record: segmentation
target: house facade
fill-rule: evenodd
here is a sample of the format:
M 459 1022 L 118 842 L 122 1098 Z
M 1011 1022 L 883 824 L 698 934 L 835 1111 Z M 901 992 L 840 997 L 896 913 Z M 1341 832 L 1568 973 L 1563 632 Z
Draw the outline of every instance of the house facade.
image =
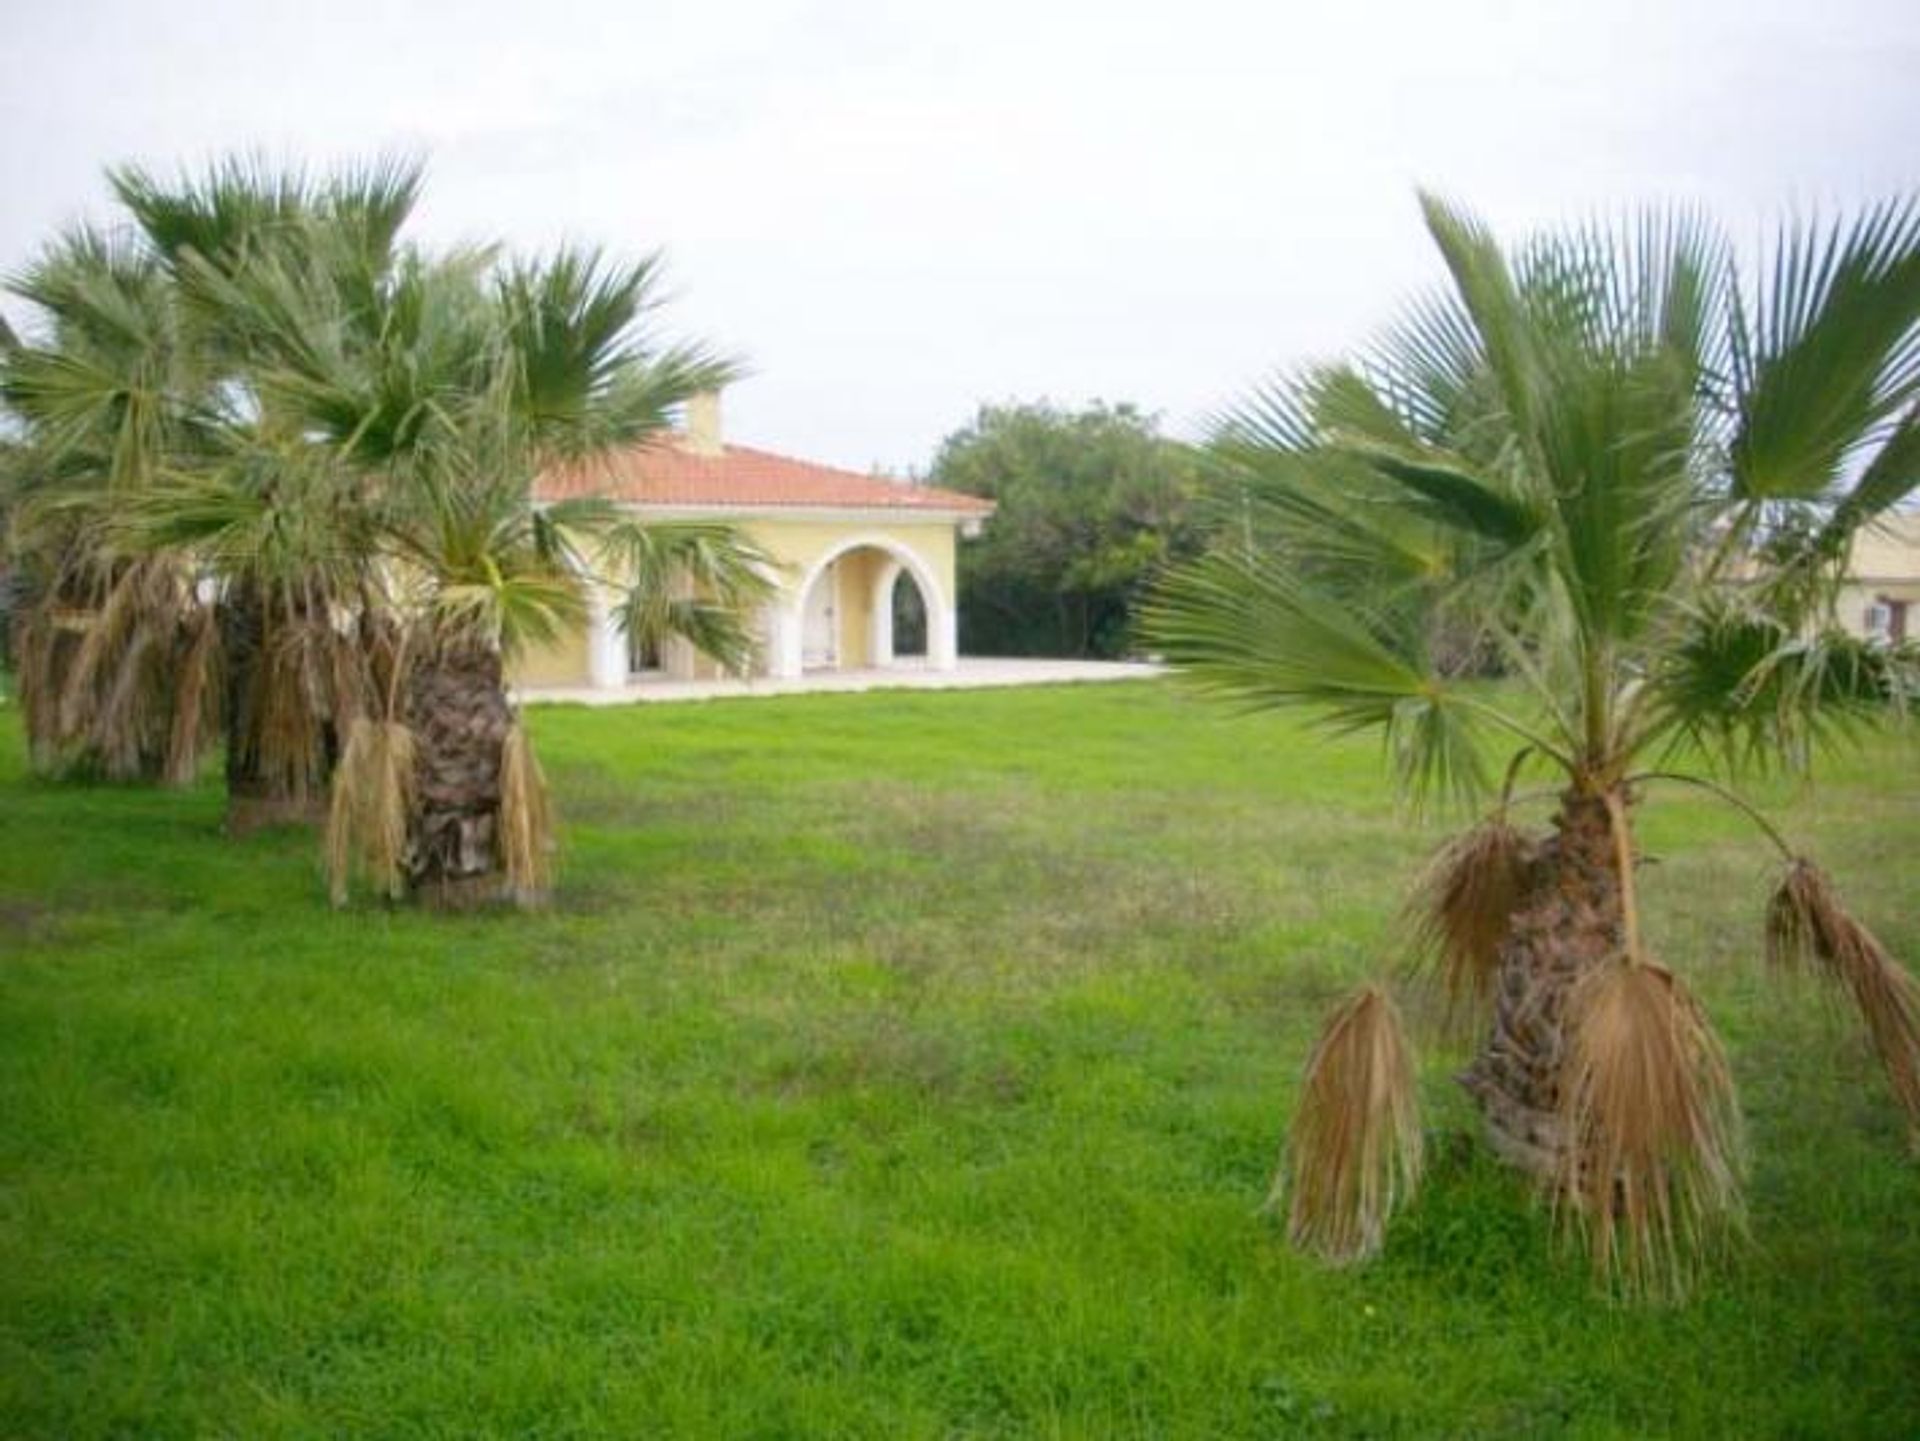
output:
M 1920 639 L 1920 511 L 1892 512 L 1855 536 L 1837 607 L 1840 620 L 1852 633 L 1898 642 Z
M 685 427 L 593 466 L 550 473 L 538 481 L 535 496 L 545 502 L 596 494 L 629 508 L 644 519 L 725 521 L 734 524 L 776 561 L 776 593 L 755 621 L 757 644 L 752 674 L 789 680 L 809 672 L 914 666 L 950 671 L 957 663 L 956 538 L 977 532 L 994 507 L 981 498 L 854 472 L 723 442 L 718 396 L 701 396 L 688 406 Z M 556 642 L 534 648 L 514 660 L 509 677 L 517 687 L 616 690 L 654 680 L 700 680 L 718 676 L 718 666 L 683 641 L 670 640 L 657 650 L 629 642 L 605 597 L 595 595 L 585 624 Z M 896 612 L 919 620 L 896 635 Z

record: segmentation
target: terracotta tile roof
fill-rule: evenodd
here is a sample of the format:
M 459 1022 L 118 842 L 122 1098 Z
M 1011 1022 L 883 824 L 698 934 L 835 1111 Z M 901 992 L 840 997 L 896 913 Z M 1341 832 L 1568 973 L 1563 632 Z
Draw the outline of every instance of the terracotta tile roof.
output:
M 573 465 L 547 472 L 536 481 L 535 496 L 543 501 L 595 496 L 636 504 L 683 507 L 844 508 L 955 512 L 984 516 L 994 511 L 994 503 L 978 497 L 835 468 L 743 446 L 725 445 L 717 455 L 689 451 L 681 435 L 674 433 L 588 465 Z

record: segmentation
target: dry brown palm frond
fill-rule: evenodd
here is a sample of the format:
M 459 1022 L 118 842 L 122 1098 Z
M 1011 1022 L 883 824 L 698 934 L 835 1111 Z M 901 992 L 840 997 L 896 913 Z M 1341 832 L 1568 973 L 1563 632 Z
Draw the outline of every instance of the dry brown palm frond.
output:
M 1880 941 L 1846 911 L 1829 876 L 1803 856 L 1793 861 L 1770 901 L 1767 916 L 1767 948 L 1770 961 L 1780 965 L 1813 964 L 1826 976 L 1845 985 L 1853 996 L 1896 1098 L 1905 1112 L 1916 1142 L 1920 1144 L 1920 984 L 1890 956 Z
M 333 778 L 333 789 L 325 841 L 331 900 L 336 907 L 347 903 L 355 856 L 371 886 L 392 900 L 405 892 L 404 864 L 415 783 L 415 742 L 412 732 L 402 724 L 362 719 L 354 723 Z
M 111 779 L 129 780 L 150 775 L 163 759 L 168 728 L 167 713 L 174 679 L 169 661 L 178 626 L 187 609 L 179 572 L 162 561 L 147 559 L 104 568 L 78 585 L 80 605 L 60 618 L 72 631 L 73 643 L 59 649 L 58 708 L 52 725 L 59 746 L 70 759 L 94 768 Z
M 269 621 L 257 666 L 251 676 L 252 748 L 258 771 L 275 793 L 301 805 L 325 782 L 326 752 L 323 724 L 332 714 L 328 701 L 326 641 L 309 618 L 296 614 L 277 614 Z
M 1329 1018 L 1307 1064 L 1302 1097 L 1289 1136 L 1285 1160 L 1268 1204 L 1288 1196 L 1288 1235 L 1292 1245 L 1337 1264 L 1361 1260 L 1380 1249 L 1387 1220 L 1398 1202 L 1416 1189 L 1422 1167 L 1422 1136 L 1419 1123 L 1415 1069 L 1396 1008 L 1382 988 L 1369 984 L 1344 1001 Z
M 509 896 L 520 906 L 534 906 L 544 901 L 552 885 L 553 857 L 556 842 L 554 822 L 544 775 L 533 753 L 524 725 L 514 724 L 503 742 L 500 782 L 501 795 L 497 841 Z
M 203 606 L 192 619 L 174 685 L 173 711 L 163 777 L 170 786 L 190 785 L 197 774 L 198 762 L 214 736 L 215 726 L 208 723 L 209 717 L 218 715 L 218 696 L 221 672 L 217 615 L 211 606 Z
M 1585 975 L 1569 997 L 1568 1043 L 1561 1086 L 1561 1126 L 1569 1142 L 1558 1185 L 1565 1218 L 1584 1233 L 1597 1271 L 1634 1295 L 1679 1295 L 1708 1245 L 1740 1218 L 1744 1162 L 1740 1120 L 1733 1085 L 1721 1046 L 1704 1012 L 1679 978 L 1659 965 L 1611 962 Z
M 1502 818 L 1490 819 L 1448 842 L 1433 856 L 1407 908 L 1418 956 L 1438 973 L 1452 1017 L 1475 1006 L 1491 993 L 1501 949 L 1526 890 L 1533 843 Z
M 168 679 L 152 633 L 142 626 L 129 632 L 126 642 L 114 658 L 113 669 L 102 677 L 109 682 L 90 716 L 85 717 L 88 737 L 100 757 L 106 774 L 114 780 L 133 780 L 146 773 L 146 758 L 156 750 L 154 742 L 162 720 L 156 708 L 156 689 L 164 688 Z
M 1768 902 L 1765 930 L 1767 961 L 1779 969 L 1799 969 L 1823 958 L 1818 956 L 1816 935 L 1828 929 L 1832 917 L 1840 913 L 1839 902 L 1828 876 L 1804 856 L 1793 859 Z
M 61 678 L 60 727 L 69 736 L 98 721 L 90 716 L 98 707 L 101 696 L 111 691 L 117 678 L 125 675 L 124 659 L 129 646 L 140 632 L 145 573 L 141 565 L 125 566 L 107 585 L 87 616 L 84 629 Z
M 330 619 L 322 622 L 327 672 L 327 690 L 330 707 L 328 718 L 336 735 L 345 737 L 360 716 L 379 712 L 381 706 L 370 682 L 370 663 L 360 646 L 358 629 L 343 627 Z
M 64 640 L 69 645 L 49 603 L 41 602 L 22 612 L 15 629 L 16 691 L 23 714 L 31 766 L 40 773 L 58 768 L 62 745 L 62 732 L 59 722 L 59 654 Z

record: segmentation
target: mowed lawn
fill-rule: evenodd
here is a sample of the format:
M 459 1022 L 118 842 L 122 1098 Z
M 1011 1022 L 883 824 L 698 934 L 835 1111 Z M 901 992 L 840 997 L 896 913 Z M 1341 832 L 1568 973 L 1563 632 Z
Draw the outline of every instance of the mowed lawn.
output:
M 563 895 L 550 914 L 457 918 L 325 905 L 311 835 L 223 839 L 216 785 L 185 794 L 42 784 L 23 774 L 16 712 L 0 709 L 0 1436 L 639 1436 L 1911 1435 L 1920 1425 L 1920 1173 L 1876 1065 L 1844 1014 L 1764 973 L 1759 918 L 1774 864 L 1741 820 L 1692 795 L 1663 795 L 1645 818 L 1653 944 L 1696 982 L 1732 1048 L 1752 1137 L 1751 1240 L 1687 1307 L 1628 1310 L 1601 1300 L 1520 1182 L 1487 1159 L 1449 1076 L 1461 1055 L 1425 1046 L 1432 1177 L 1375 1265 L 1334 1273 L 1292 1256 L 1262 1205 L 1302 1062 L 1322 1009 L 1350 982 L 1395 958 L 1395 908 L 1438 831 L 1395 812 L 1375 743 L 1323 740 L 1291 719 L 1243 719 L 1152 684 L 998 692 L 872 695 L 531 714 L 569 832 Z M 1761 788 L 1898 954 L 1919 958 L 1920 749 L 1892 738 L 1829 766 L 1818 789 Z

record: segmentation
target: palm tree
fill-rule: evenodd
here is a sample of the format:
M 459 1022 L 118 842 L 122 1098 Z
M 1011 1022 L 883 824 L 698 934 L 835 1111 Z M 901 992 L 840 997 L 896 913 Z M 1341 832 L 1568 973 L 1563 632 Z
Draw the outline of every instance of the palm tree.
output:
M 166 184 L 133 167 L 110 173 L 114 193 L 172 283 L 190 330 L 230 402 L 220 424 L 191 464 L 172 467 L 122 519 L 130 542 L 165 554 L 188 553 L 218 589 L 229 831 L 315 816 L 350 721 L 366 707 L 355 657 L 373 622 L 364 604 L 374 564 L 368 509 L 381 498 L 350 475 L 304 409 L 274 390 L 285 346 L 372 345 L 375 298 L 403 257 L 397 237 L 421 195 L 422 169 L 416 161 L 386 160 L 316 176 L 236 158 Z
M 49 317 L 44 338 L 5 346 L 0 392 L 25 424 L 28 483 L 12 532 L 34 590 L 19 636 L 31 736 L 43 756 L 98 752 L 115 775 L 164 767 L 184 781 L 222 716 L 231 829 L 307 815 L 338 761 L 354 770 L 331 806 L 337 894 L 356 845 L 381 879 L 448 899 L 506 889 L 527 900 L 546 888 L 538 777 L 504 692 L 502 664 L 519 644 L 576 618 L 590 589 L 604 589 L 633 630 L 678 635 L 736 667 L 751 650 L 743 614 L 766 594 L 769 559 L 725 525 L 641 526 L 606 505 L 536 506 L 531 484 L 548 465 L 587 466 L 660 430 L 689 397 L 732 378 L 733 366 L 698 346 L 654 346 L 639 325 L 657 290 L 658 259 L 622 267 L 575 249 L 542 264 L 502 264 L 487 247 L 429 256 L 399 240 L 421 188 L 418 165 L 386 161 L 321 177 L 234 160 L 166 185 L 133 168 L 109 174 L 131 229 L 110 240 L 79 231 L 14 286 Z
M 618 268 L 587 252 L 566 251 L 543 264 L 496 265 L 488 254 L 410 260 L 370 296 L 378 319 L 363 328 L 375 341 L 327 349 L 289 344 L 266 388 L 330 439 L 341 462 L 383 499 L 370 511 L 381 595 L 367 610 L 393 620 L 393 645 L 369 658 L 366 693 L 378 698 L 369 719 L 350 736 L 335 789 L 329 842 L 336 900 L 345 899 L 349 862 L 357 853 L 378 888 L 452 906 L 505 898 L 536 903 L 548 890 L 551 835 L 543 784 L 505 688 L 505 666 L 518 647 L 579 619 L 594 588 L 605 590 L 632 627 L 679 634 L 731 666 L 743 665 L 752 649 L 745 614 L 768 593 L 770 560 L 728 526 L 644 526 L 595 499 L 545 507 L 534 500 L 534 479 L 553 464 L 589 466 L 662 430 L 688 398 L 727 379 L 734 367 L 697 346 L 651 347 L 637 329 L 656 283 L 656 261 Z
M 81 227 L 58 240 L 8 286 L 38 312 L 39 325 L 0 354 L 0 396 L 19 423 L 21 436 L 7 543 L 19 590 L 13 639 L 29 745 L 36 765 L 130 778 L 163 775 L 178 782 L 189 778 L 211 733 L 208 700 L 214 685 L 212 621 L 188 574 L 173 559 L 138 553 L 119 543 L 112 527 L 121 506 L 153 484 L 163 468 L 202 446 L 221 398 L 184 328 L 176 294 L 150 251 L 125 239 Z
M 200 751 L 225 723 L 230 826 L 299 817 L 323 788 L 342 716 L 355 708 L 339 681 L 352 675 L 329 617 L 355 552 L 337 530 L 349 492 L 333 485 L 321 506 L 314 483 L 328 457 L 264 395 L 256 380 L 263 335 L 228 297 L 296 277 L 299 290 L 333 298 L 365 291 L 392 265 L 396 233 L 418 196 L 419 167 L 390 161 L 321 178 L 232 160 L 165 186 L 137 168 L 110 172 L 110 184 L 130 223 L 108 238 L 83 229 L 63 240 L 13 286 L 47 318 L 39 343 L 10 348 L 0 385 L 27 432 L 32 479 L 14 542 L 38 588 L 20 629 L 30 734 L 43 757 L 101 754 L 114 775 L 163 767 L 173 781 L 190 779 Z M 217 545 L 191 543 L 210 525 Z
M 1655 960 L 1638 918 L 1631 813 L 1667 783 L 1702 785 L 1752 814 L 1703 764 L 1731 773 L 1807 761 L 1821 740 L 1884 715 L 1914 687 L 1915 658 L 1850 638 L 1834 622 L 1831 595 L 1852 534 L 1912 491 L 1920 471 L 1920 210 L 1883 205 L 1846 224 L 1784 227 L 1753 284 L 1709 226 L 1685 214 L 1546 236 L 1507 252 L 1470 215 L 1423 197 L 1424 216 L 1451 280 L 1353 362 L 1310 369 L 1265 386 L 1220 423 L 1213 448 L 1228 503 L 1216 548 L 1166 584 L 1148 622 L 1155 639 L 1196 684 L 1262 706 L 1308 706 L 1337 728 L 1383 732 L 1400 781 L 1414 799 L 1470 800 L 1488 789 L 1495 746 L 1506 761 L 1493 815 L 1439 854 L 1417 901 L 1422 936 L 1456 1002 L 1483 1004 L 1484 1043 L 1464 1076 L 1498 1152 L 1542 1178 L 1607 1269 L 1634 1286 L 1669 1288 L 1739 1202 L 1740 1152 L 1731 1084 L 1709 1021 L 1682 980 Z M 1419 1170 L 1404 1044 L 1386 993 L 1370 987 L 1339 1010 L 1315 1052 L 1285 1174 L 1294 1241 L 1338 1260 L 1366 1254 Z M 1788 862 L 1767 923 L 1773 953 L 1811 955 L 1855 996 L 1907 1115 L 1920 1126 L 1920 988 L 1839 905 L 1828 879 L 1766 826 Z M 1546 835 L 1528 834 L 1510 820 L 1526 773 L 1545 772 L 1558 805 Z M 1477 677 L 1490 659 L 1508 679 L 1494 686 Z
M 524 469 L 500 465 L 494 451 L 477 458 L 442 450 L 420 480 L 416 503 L 388 530 L 386 542 L 395 560 L 395 607 L 403 619 L 400 644 L 386 675 L 390 700 L 385 722 L 365 724 L 365 769 L 343 766 L 336 789 L 336 827 L 330 840 L 336 902 L 345 900 L 348 856 L 358 844 L 374 881 L 391 896 L 407 889 L 435 906 L 459 908 L 505 898 L 521 905 L 539 904 L 550 890 L 554 837 L 545 786 L 505 684 L 506 665 L 522 647 L 582 621 L 593 589 L 618 596 L 617 611 L 632 632 L 658 639 L 678 635 L 737 671 L 749 662 L 754 642 L 746 618 L 771 592 L 771 560 L 725 524 L 641 524 L 592 499 L 536 507 Z M 393 822 L 397 806 L 406 809 L 403 841 Z

